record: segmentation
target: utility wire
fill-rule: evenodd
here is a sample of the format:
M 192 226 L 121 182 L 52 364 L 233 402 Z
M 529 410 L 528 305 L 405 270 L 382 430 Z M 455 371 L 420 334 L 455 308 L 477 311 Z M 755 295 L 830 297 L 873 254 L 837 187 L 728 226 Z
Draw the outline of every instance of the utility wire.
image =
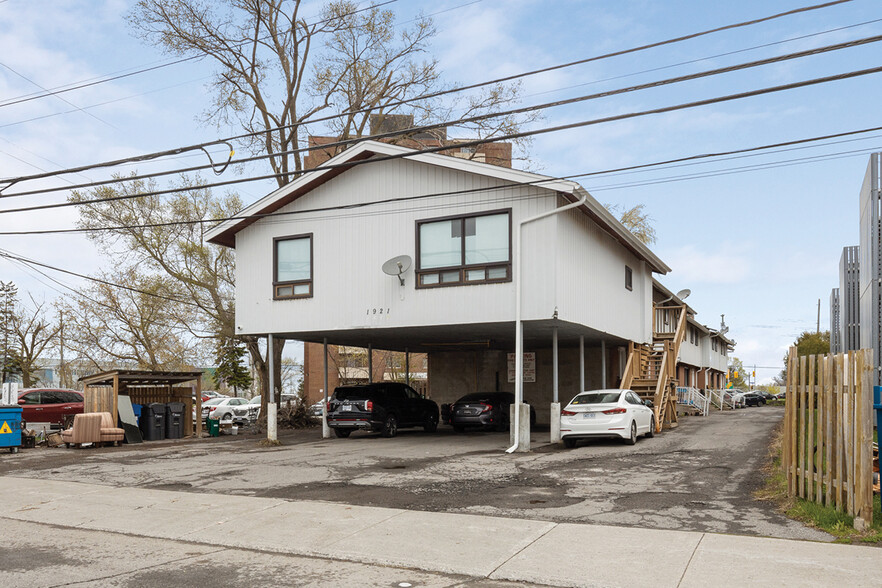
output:
M 499 136 L 494 140 L 502 141 L 586 127 L 599 124 L 676 111 L 725 102 L 820 84 L 848 79 L 882 72 L 882 66 L 774 86 L 669 106 L 605 117 Z M 1 214 L 60 208 L 106 202 L 195 190 L 292 175 L 288 174 L 275 174 L 203 184 L 198 186 L 186 186 L 170 189 L 121 195 L 104 198 L 39 205 L 1 210 Z M 319 166 L 299 173 L 303 173 L 353 167 L 359 165 L 407 158 L 416 155 L 434 153 L 450 150 L 453 146 L 443 145 L 399 154 L 376 156 L 369 159 Z M 459 148 L 478 146 L 489 142 L 479 139 L 459 142 L 455 146 Z
M 30 265 L 34 265 L 81 278 L 98 283 L 127 290 L 129 291 L 152 296 L 172 302 L 200 308 L 198 304 L 189 301 L 166 296 L 159 294 L 153 293 L 129 286 L 118 284 L 101 279 L 53 266 L 30 259 L 24 258 L 4 249 L 0 249 L 0 256 L 12 260 L 16 260 Z
M 844 137 L 849 137 L 882 130 L 882 126 L 868 128 L 793 140 L 734 150 L 706 153 L 648 163 L 555 177 L 544 177 L 528 182 L 517 182 L 491 187 L 439 192 L 359 203 L 292 211 L 243 215 L 239 214 L 220 218 L 188 220 L 88 228 L 52 229 L 21 231 L 0 231 L 0 236 L 11 236 L 86 233 L 102 231 L 121 231 L 131 229 L 140 229 L 159 228 L 172 226 L 213 224 L 235 220 L 264 219 L 333 211 L 350 210 L 376 205 L 407 201 L 413 201 L 445 196 L 488 192 L 496 190 L 505 190 L 519 186 L 535 186 L 557 181 L 564 181 L 636 170 L 644 170 L 654 167 L 686 162 L 699 162 L 706 159 L 749 153 L 794 146 Z
M 474 116 L 454 121 L 449 121 L 350 139 L 335 141 L 316 147 L 299 148 L 271 154 L 258 155 L 230 162 L 238 165 L 259 160 L 315 150 L 326 150 L 349 146 L 368 140 L 381 140 L 421 132 L 426 132 L 458 124 L 470 123 L 497 117 L 508 116 L 563 106 L 688 81 L 825 53 L 882 41 L 882 35 L 878 35 L 807 50 L 685 75 L 598 93 L 526 107 Z M 203 170 L 210 167 L 214 169 L 214 165 L 201 165 L 186 168 L 120 177 L 74 185 L 4 194 L 0 194 L 0 198 L 7 198 L 38 194 L 45 194 L 57 191 L 88 188 Z M 305 172 L 294 171 L 284 175 L 297 175 Z
M 0 103 L 0 108 L 60 94 L 145 73 L 185 62 L 202 59 L 206 55 L 194 55 L 191 56 L 126 73 L 79 84 L 66 88 L 62 86 L 61 89 L 48 90 L 43 93 L 35 95 L 27 95 Z M 307 24 L 308 27 L 328 22 L 337 18 L 349 16 L 368 10 L 394 3 L 399 0 L 386 0 L 385 2 L 358 9 L 342 15 L 324 19 Z M 250 44 L 250 40 L 232 46 L 239 47 Z M 267 36 L 259 40 L 266 40 L 271 37 Z
M 852 0 L 837 0 L 830 2 L 804 7 L 760 18 L 728 25 L 623 50 L 608 53 L 580 60 L 468 85 L 417 96 L 384 105 L 384 108 L 392 108 L 413 102 L 492 85 L 588 63 L 681 42 L 722 31 L 749 26 L 796 14 L 825 8 L 854 1 Z M 91 169 L 97 167 L 109 167 L 132 161 L 138 161 L 157 158 L 169 155 L 174 155 L 226 141 L 232 141 L 287 129 L 293 129 L 305 124 L 312 124 L 344 117 L 371 112 L 375 108 L 370 107 L 357 110 L 350 110 L 337 114 L 313 119 L 300 123 L 232 136 L 220 140 L 167 150 L 130 158 L 55 171 L 50 174 L 40 174 L 0 180 L 0 184 L 9 184 Z

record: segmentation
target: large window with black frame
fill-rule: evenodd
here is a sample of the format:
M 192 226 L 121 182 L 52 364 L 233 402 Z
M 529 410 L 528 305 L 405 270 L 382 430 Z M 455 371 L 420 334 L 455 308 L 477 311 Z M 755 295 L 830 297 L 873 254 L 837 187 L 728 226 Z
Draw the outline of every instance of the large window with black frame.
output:
M 312 248 L 312 234 L 305 234 L 274 238 L 274 266 L 273 299 L 292 299 L 313 297 Z
M 511 211 L 508 209 L 465 215 L 417 221 L 417 288 L 480 284 L 511 281 Z

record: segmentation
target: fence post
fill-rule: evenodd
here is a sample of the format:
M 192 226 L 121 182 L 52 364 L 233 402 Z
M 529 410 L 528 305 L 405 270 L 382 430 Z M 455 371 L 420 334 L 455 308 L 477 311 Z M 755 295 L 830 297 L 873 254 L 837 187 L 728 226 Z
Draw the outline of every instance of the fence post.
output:
M 824 432 L 825 413 L 824 396 L 825 383 L 824 374 L 824 366 L 826 355 L 819 355 L 817 365 L 817 375 L 816 402 L 817 411 L 816 426 L 816 436 L 817 442 L 815 456 L 815 473 L 813 479 L 815 486 L 815 501 L 819 504 L 823 504 L 823 474 L 825 465 L 824 462 L 824 447 L 825 443 Z
M 798 431 L 797 427 L 798 392 L 798 366 L 797 351 L 795 347 L 791 347 L 790 358 L 790 364 L 788 372 L 789 376 L 789 382 L 787 394 L 787 398 L 792 401 L 791 406 L 789 424 L 790 431 L 789 440 L 790 457 L 789 464 L 790 496 L 796 496 L 797 492 L 797 463 Z
M 833 372 L 832 365 L 836 357 L 835 355 L 828 355 L 824 362 L 824 381 L 826 384 L 824 392 L 824 404 L 826 409 L 824 429 L 824 448 L 826 451 L 826 466 L 824 479 L 828 489 L 823 503 L 830 507 L 833 503 L 833 415 L 835 410 L 833 406 Z
M 815 490 L 814 471 L 815 447 L 816 436 L 815 427 L 815 397 L 816 375 L 816 355 L 808 356 L 808 386 L 807 390 L 808 402 L 807 410 L 808 414 L 806 456 L 806 466 L 805 478 L 807 483 L 806 494 L 808 500 L 814 501 Z
M 836 444 L 834 453 L 835 469 L 834 487 L 835 507 L 840 512 L 844 510 L 844 482 L 845 478 L 844 474 L 845 468 L 844 441 L 845 429 L 843 423 L 844 412 L 845 368 L 846 354 L 837 354 L 835 366 L 836 376 L 835 401 L 836 406 L 834 431 Z

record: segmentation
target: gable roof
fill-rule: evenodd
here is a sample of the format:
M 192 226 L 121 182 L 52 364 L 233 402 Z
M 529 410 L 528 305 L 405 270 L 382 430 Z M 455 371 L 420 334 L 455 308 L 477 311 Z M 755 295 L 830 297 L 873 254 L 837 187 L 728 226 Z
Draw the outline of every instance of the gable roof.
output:
M 224 221 L 207 231 L 205 237 L 208 242 L 229 247 L 235 247 L 235 234 L 265 216 L 277 211 L 324 183 L 368 159 L 385 160 L 403 158 L 413 161 L 493 178 L 516 185 L 529 184 L 553 191 L 573 202 L 586 196 L 586 204 L 580 207 L 582 211 L 640 259 L 646 261 L 653 271 L 664 274 L 672 270 L 627 229 L 603 206 L 576 182 L 561 180 L 541 175 L 435 153 L 424 153 L 405 147 L 369 140 L 357 144 L 334 157 L 320 167 L 301 174 L 297 179 L 265 196 L 238 213 L 235 218 Z

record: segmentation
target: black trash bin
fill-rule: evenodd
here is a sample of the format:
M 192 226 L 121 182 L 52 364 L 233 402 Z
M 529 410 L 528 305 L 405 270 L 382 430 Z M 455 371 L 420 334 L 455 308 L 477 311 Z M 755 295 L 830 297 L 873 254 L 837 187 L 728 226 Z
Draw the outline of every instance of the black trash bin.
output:
M 165 431 L 166 405 L 161 403 L 151 403 L 142 407 L 142 414 L 139 423 L 143 438 L 146 441 L 161 440 L 165 438 Z
M 165 423 L 165 436 L 169 439 L 179 439 L 183 437 L 184 417 L 184 411 L 185 407 L 184 403 L 178 402 L 171 402 L 166 404 Z

